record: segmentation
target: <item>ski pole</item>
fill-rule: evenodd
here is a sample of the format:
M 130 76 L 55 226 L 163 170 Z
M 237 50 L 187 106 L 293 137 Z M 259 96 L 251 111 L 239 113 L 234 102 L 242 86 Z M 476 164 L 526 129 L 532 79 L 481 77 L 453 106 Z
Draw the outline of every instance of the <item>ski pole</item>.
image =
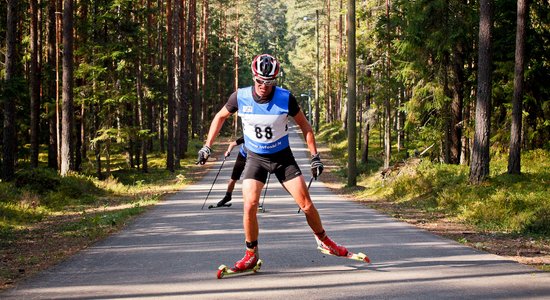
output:
M 263 206 L 265 201 L 265 198 L 269 183 L 270 175 L 272 173 L 268 173 L 268 177 L 266 182 L 266 186 L 265 188 L 262 202 L 259 208 L 262 212 L 265 212 L 265 210 Z
M 311 178 L 308 184 L 307 188 L 308 192 L 311 185 L 314 178 L 315 177 L 311 177 Z M 300 213 L 301 209 L 299 208 L 297 212 L 298 213 Z
M 224 156 L 224 158 L 218 171 L 215 177 L 211 187 L 207 195 L 201 208 L 202 211 L 204 207 L 209 196 L 216 181 L 226 160 L 227 156 Z

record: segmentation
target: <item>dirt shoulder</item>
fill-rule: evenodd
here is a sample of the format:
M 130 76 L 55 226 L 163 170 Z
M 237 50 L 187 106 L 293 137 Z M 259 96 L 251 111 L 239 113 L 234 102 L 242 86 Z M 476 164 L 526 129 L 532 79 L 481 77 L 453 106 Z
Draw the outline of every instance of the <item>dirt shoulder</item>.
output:
M 550 271 L 550 240 L 542 238 L 537 238 L 498 232 L 484 232 L 466 224 L 461 223 L 441 213 L 427 212 L 417 208 L 406 207 L 390 201 L 365 199 L 354 196 L 354 190 L 345 188 L 342 178 L 335 173 L 337 166 L 331 158 L 329 148 L 320 148 L 326 168 L 322 176 L 323 183 L 334 192 L 344 197 L 358 201 L 369 207 L 395 218 L 443 237 L 454 240 L 470 247 L 501 256 L 546 271 Z

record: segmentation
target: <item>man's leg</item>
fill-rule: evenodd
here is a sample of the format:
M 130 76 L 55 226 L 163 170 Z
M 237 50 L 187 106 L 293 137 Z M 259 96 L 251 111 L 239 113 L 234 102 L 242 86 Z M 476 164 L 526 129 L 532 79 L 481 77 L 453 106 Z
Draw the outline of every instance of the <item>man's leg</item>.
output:
M 245 179 L 243 182 L 243 196 L 244 204 L 243 225 L 245 233 L 246 249 L 244 257 L 235 263 L 234 269 L 242 271 L 252 269 L 257 263 L 259 258 L 258 253 L 258 241 L 259 229 L 257 219 L 257 209 L 258 209 L 260 193 L 263 187 L 263 183 L 254 179 Z
M 314 233 L 318 244 L 319 249 L 323 249 L 335 255 L 344 256 L 348 253 L 346 247 L 339 245 L 330 239 L 323 228 L 320 216 L 312 201 L 304 179 L 302 175 L 301 175 L 283 183 L 283 185 L 293 197 L 304 213 L 305 213 L 307 222 Z
M 228 182 L 226 194 L 217 204 L 218 207 L 225 205 L 232 200 L 232 193 L 236 184 L 236 180 L 230 179 Z
M 246 164 L 246 158 L 240 153 L 239 153 L 235 162 L 230 180 L 229 179 L 226 194 L 223 199 L 218 202 L 217 206 L 221 206 L 231 201 L 232 199 L 232 193 L 234 190 L 237 181 L 239 180 L 244 169 Z
M 321 219 L 318 212 L 315 207 L 312 201 L 304 179 L 302 175 L 284 182 L 283 181 L 283 185 L 291 195 L 304 213 L 306 217 L 308 224 L 314 233 L 320 233 L 324 231 L 322 224 Z
M 245 234 L 246 242 L 253 242 L 258 240 L 259 230 L 257 218 L 257 212 L 259 204 L 260 195 L 264 185 L 262 182 L 254 179 L 244 179 L 242 186 L 244 204 L 243 207 L 244 214 L 243 215 L 243 223 Z
M 236 184 L 237 180 L 231 179 L 228 182 L 227 189 L 226 193 L 232 194 L 233 191 Z

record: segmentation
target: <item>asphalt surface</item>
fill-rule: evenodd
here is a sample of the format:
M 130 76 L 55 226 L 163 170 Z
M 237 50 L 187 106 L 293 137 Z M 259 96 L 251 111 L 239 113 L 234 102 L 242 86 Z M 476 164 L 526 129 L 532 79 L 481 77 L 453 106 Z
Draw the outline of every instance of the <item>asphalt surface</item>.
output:
M 214 204 L 223 197 L 238 148 L 233 153 L 224 165 L 204 210 L 201 207 L 221 163 L 221 159 L 208 161 L 213 165 L 210 172 L 198 183 L 168 197 L 154 208 L 137 219 L 124 230 L 83 251 L 60 264 L 21 283 L 15 288 L 0 294 L 0 299 L 248 299 L 255 298 L 278 299 L 550 299 L 550 273 L 541 272 L 495 255 L 474 250 L 393 219 L 333 193 L 320 182 L 313 181 L 310 191 L 329 235 L 352 251 L 367 253 L 373 262 L 369 265 L 359 262 L 321 254 L 316 249 L 316 243 L 303 214 L 297 214 L 297 206 L 281 187 L 275 178 L 271 177 L 265 201 L 266 212 L 259 213 L 260 233 L 259 245 L 260 256 L 264 263 L 259 273 L 216 279 L 217 267 L 222 264 L 231 265 L 244 255 L 244 237 L 242 227 L 242 202 L 240 181 L 237 185 L 230 208 L 207 210 L 208 205 Z M 306 178 L 309 182 L 309 155 L 300 137 L 294 132 L 291 136 L 291 146 Z

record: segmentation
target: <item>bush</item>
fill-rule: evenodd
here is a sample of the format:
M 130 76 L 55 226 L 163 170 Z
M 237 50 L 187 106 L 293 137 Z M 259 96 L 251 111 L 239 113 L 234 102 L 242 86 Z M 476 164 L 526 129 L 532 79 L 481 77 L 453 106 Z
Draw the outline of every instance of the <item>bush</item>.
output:
M 57 210 L 63 209 L 66 205 L 76 205 L 91 204 L 95 203 L 98 195 L 104 194 L 104 192 L 99 188 L 89 179 L 80 175 L 71 175 L 60 179 L 59 185 L 57 189 L 47 194 L 43 197 L 42 204 L 49 208 Z
M 50 191 L 54 190 L 59 186 L 60 182 L 60 178 L 56 171 L 49 169 L 36 168 L 34 169 L 24 170 L 18 171 L 15 175 L 15 185 L 17 188 L 21 188 L 33 191 L 43 195 Z
M 18 190 L 16 189 L 12 183 L 0 182 L 0 203 L 2 203 L 15 202 L 18 194 Z
M 76 199 L 85 197 L 87 195 L 96 195 L 101 193 L 101 190 L 88 178 L 84 176 L 80 175 L 70 175 L 72 176 L 63 177 L 57 190 L 59 192 L 67 196 L 68 197 Z

